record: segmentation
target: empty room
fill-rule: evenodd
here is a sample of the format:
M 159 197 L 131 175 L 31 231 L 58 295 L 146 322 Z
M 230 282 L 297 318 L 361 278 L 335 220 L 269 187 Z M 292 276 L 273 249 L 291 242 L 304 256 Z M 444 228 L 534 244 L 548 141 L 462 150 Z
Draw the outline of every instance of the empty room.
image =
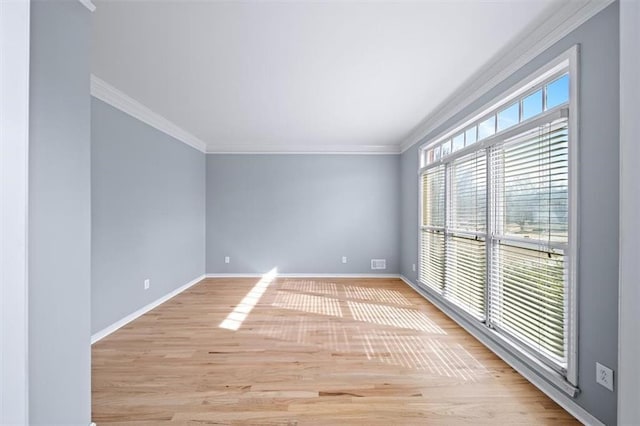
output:
M 633 0 L 221 1 L 169 0 L 0 0 L 0 425 L 571 425 L 640 425 L 640 334 L 640 168 L 640 2 Z

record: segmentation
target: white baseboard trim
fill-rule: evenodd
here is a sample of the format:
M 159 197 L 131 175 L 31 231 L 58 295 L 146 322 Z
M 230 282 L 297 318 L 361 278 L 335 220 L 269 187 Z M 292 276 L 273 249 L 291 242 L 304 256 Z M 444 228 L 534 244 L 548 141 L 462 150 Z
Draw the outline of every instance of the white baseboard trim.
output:
M 97 332 L 91 336 L 91 344 L 93 344 L 114 332 L 134 320 L 158 306 L 179 294 L 203 280 L 207 276 L 201 275 L 193 280 L 141 308 L 109 326 Z
M 263 275 L 264 274 L 256 273 L 210 273 L 205 275 L 205 278 L 251 278 L 262 277 Z
M 605 426 L 602 422 L 588 412 L 574 401 L 565 393 L 549 383 L 523 362 L 492 340 L 474 328 L 456 319 L 449 310 L 440 305 L 437 301 L 433 300 L 417 285 L 403 275 L 400 275 L 400 279 L 439 309 L 460 326 L 482 343 L 525 378 L 583 424 L 591 426 Z
M 164 296 L 130 314 L 111 325 L 97 332 L 91 336 L 91 344 L 93 344 L 114 332 L 134 320 L 158 306 L 179 294 L 206 278 L 260 278 L 264 274 L 254 273 L 217 273 L 203 275 L 178 288 Z M 276 276 L 287 278 L 400 278 L 400 274 L 312 274 L 290 273 L 280 274 Z
M 306 273 L 278 273 L 276 277 L 291 278 L 400 278 L 400 274 L 361 274 L 359 273 L 347 274 Z M 262 277 L 264 274 L 254 273 L 213 273 L 211 274 L 206 274 L 206 278 L 247 278 Z

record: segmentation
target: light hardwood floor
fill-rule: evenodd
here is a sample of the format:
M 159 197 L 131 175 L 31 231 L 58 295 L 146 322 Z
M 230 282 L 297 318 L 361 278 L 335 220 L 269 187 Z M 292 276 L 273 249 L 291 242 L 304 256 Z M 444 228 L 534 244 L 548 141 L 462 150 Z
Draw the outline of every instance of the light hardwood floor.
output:
M 207 279 L 95 344 L 92 351 L 93 421 L 101 424 L 193 424 L 322 425 L 430 425 L 477 424 L 511 425 L 578 424 L 576 420 L 428 302 L 398 279 L 303 279 L 281 278 L 274 280 L 244 279 Z

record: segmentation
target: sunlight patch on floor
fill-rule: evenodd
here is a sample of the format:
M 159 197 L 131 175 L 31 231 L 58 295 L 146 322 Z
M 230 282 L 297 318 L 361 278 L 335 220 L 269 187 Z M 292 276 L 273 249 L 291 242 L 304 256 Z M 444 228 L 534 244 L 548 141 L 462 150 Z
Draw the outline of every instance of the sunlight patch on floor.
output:
M 351 299 L 356 299 L 376 302 L 396 304 L 397 305 L 410 306 L 411 302 L 399 292 L 395 290 L 347 285 L 344 288 L 347 297 Z
M 351 346 L 353 343 L 351 337 L 353 330 L 349 328 L 345 328 L 345 324 L 332 317 L 311 317 L 307 315 L 300 315 L 296 316 L 274 317 L 270 319 L 268 323 L 264 322 L 253 326 L 251 332 L 282 341 L 298 344 L 317 347 L 327 350 L 346 353 L 344 352 L 359 351 Z
M 347 301 L 349 308 L 354 319 L 380 325 L 384 325 L 421 331 L 437 334 L 446 334 L 446 332 L 433 321 L 429 317 L 426 313 L 412 309 L 400 308 L 391 306 Z
M 262 277 L 235 308 L 218 327 L 234 331 L 239 329 L 247 317 L 264 294 L 270 284 L 274 281 L 277 276 L 277 267 L 261 276 Z
M 337 283 L 312 280 L 286 279 L 280 285 L 279 289 L 283 290 L 287 290 L 300 292 L 320 294 L 334 297 L 338 297 L 338 288 L 336 284 Z
M 375 333 L 369 333 L 362 336 L 364 349 L 368 359 L 421 371 L 425 371 L 445 377 L 473 382 L 488 374 L 488 370 L 459 344 L 451 345 L 441 338 L 401 335 L 392 331 L 382 331 Z
M 272 305 L 279 308 L 290 309 L 310 313 L 340 317 L 343 316 L 339 300 L 337 299 L 314 295 L 298 293 L 278 291 Z

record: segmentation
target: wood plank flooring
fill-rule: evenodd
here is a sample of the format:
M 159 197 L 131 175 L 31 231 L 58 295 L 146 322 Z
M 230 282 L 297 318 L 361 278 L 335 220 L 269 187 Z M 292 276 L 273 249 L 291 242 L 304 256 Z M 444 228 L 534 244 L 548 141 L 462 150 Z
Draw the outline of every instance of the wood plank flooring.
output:
M 207 279 L 95 344 L 92 349 L 92 419 L 99 424 L 155 425 L 172 424 L 334 425 L 440 425 L 473 424 L 514 425 L 579 424 L 576 420 L 428 302 L 398 279 Z

